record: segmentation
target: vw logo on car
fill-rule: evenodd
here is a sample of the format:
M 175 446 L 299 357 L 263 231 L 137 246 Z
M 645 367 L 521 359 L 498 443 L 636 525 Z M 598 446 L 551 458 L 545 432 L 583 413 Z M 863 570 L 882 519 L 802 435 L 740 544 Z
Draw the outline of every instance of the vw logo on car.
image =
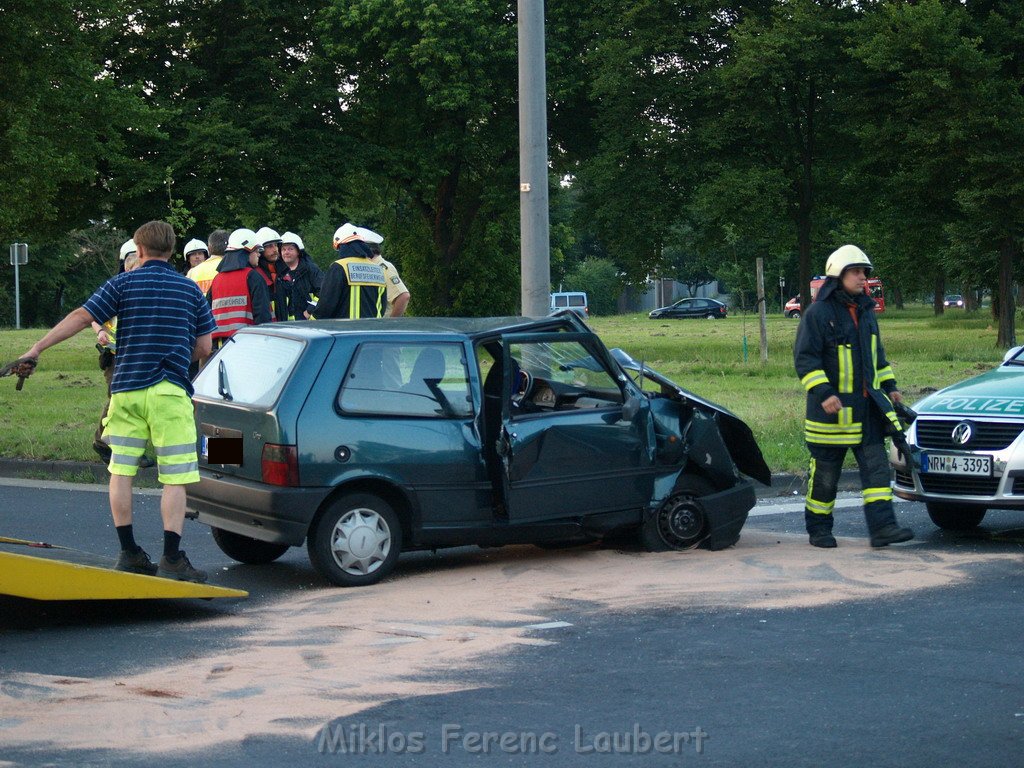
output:
M 961 445 L 967 445 L 970 441 L 974 433 L 974 429 L 973 424 L 969 421 L 962 421 L 955 426 L 951 434 L 952 441 L 956 444 Z

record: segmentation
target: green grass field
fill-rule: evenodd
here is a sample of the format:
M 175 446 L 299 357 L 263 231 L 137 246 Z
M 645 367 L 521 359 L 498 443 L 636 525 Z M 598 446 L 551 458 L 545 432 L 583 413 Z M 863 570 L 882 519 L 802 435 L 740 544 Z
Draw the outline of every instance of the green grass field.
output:
M 803 471 L 806 466 L 806 453 L 801 434 L 805 394 L 793 371 L 791 353 L 797 322 L 776 315 L 768 319 L 769 363 L 760 364 L 757 316 L 734 315 L 723 321 L 691 320 L 650 320 L 643 314 L 592 318 L 592 325 L 609 347 L 617 346 L 691 391 L 722 404 L 746 420 L 755 432 L 770 467 L 775 471 Z M 93 335 L 88 331 L 44 353 L 39 368 L 20 393 L 15 391 L 13 378 L 0 380 L 0 404 L 4 417 L 0 426 L 0 456 L 42 459 L 99 460 L 91 448 L 92 436 L 105 396 L 103 377 L 98 368 Z M 1003 352 L 995 347 L 996 329 L 988 313 L 932 315 L 930 306 L 888 311 L 880 316 L 883 341 L 902 390 L 912 402 L 927 393 L 988 369 L 1000 361 Z M 20 357 L 45 330 L 0 331 L 0 360 L 7 361 Z M 743 360 L 743 333 L 747 335 L 748 361 Z

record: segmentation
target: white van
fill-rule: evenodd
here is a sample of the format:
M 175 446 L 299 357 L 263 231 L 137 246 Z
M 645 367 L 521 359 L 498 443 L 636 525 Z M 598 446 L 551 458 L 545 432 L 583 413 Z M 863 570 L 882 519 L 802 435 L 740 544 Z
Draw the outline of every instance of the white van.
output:
M 550 312 L 565 309 L 571 309 L 577 314 L 584 318 L 589 317 L 589 310 L 587 294 L 584 292 L 556 292 L 551 294 Z

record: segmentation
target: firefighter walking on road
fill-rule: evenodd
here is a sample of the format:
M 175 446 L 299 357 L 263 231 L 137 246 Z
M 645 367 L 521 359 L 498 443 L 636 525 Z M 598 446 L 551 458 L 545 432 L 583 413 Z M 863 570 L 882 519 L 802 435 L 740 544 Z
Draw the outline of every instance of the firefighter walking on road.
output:
M 828 549 L 838 545 L 832 533 L 833 513 L 839 477 L 847 451 L 852 448 L 860 473 L 865 516 L 873 548 L 911 540 L 914 532 L 896 523 L 884 437 L 902 431 L 892 403 L 902 401 L 891 366 L 886 359 L 874 310 L 875 303 L 865 292 L 865 285 L 873 265 L 858 247 L 846 244 L 830 255 L 825 266 L 827 278 L 801 320 L 794 350 L 795 369 L 806 391 L 805 437 L 811 457 L 805 508 L 806 527 L 811 545 Z

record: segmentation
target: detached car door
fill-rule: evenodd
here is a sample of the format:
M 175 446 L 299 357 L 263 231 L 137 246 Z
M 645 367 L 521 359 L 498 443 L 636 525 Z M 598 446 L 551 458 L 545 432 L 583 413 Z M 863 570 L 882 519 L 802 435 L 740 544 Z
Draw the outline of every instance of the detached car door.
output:
M 643 508 L 652 496 L 654 477 L 653 454 L 654 433 L 647 399 L 634 393 L 632 383 L 611 363 L 607 352 L 592 334 L 580 333 L 509 334 L 501 338 L 505 384 L 498 452 L 503 472 L 503 495 L 510 523 L 571 517 L 602 512 Z

